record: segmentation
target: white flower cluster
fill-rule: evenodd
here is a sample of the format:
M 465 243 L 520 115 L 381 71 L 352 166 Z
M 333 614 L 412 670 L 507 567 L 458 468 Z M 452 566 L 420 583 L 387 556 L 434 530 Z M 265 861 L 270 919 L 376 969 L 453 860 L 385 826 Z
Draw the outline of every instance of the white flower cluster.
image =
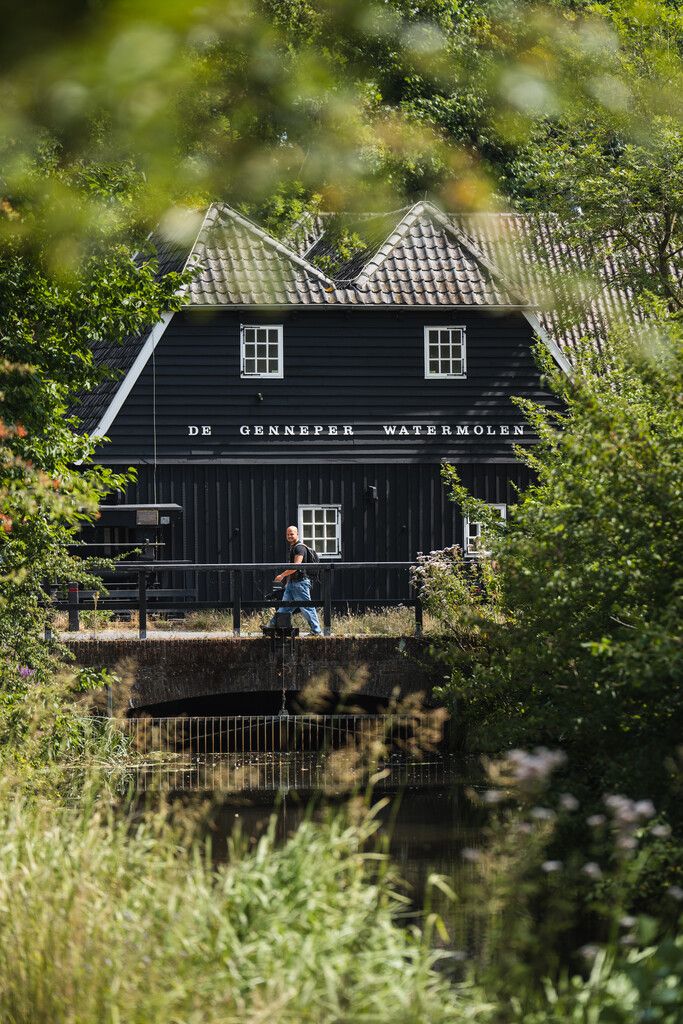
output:
M 544 747 L 538 747 L 531 752 L 515 748 L 506 755 L 506 759 L 510 766 L 516 783 L 523 788 L 539 788 L 545 785 L 553 771 L 562 766 L 566 761 L 566 755 L 561 751 L 552 751 Z
M 414 588 L 421 591 L 425 589 L 429 590 L 434 576 L 442 573 L 451 574 L 460 560 L 462 553 L 458 544 L 444 549 L 431 551 L 427 553 L 419 552 L 416 559 L 416 564 L 411 567 L 411 582 Z
M 604 804 L 610 813 L 612 825 L 616 833 L 615 844 L 618 850 L 625 851 L 633 850 L 637 845 L 636 832 L 638 828 L 655 816 L 656 810 L 651 800 L 644 800 L 636 801 L 622 795 L 609 795 L 604 797 Z

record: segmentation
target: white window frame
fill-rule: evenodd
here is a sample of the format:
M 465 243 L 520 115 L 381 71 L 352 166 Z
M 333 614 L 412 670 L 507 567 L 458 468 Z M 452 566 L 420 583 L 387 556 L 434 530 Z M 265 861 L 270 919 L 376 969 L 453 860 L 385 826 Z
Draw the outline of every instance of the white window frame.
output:
M 465 557 L 474 558 L 485 556 L 491 553 L 487 550 L 469 550 L 469 537 L 470 525 L 478 526 L 477 541 L 481 536 L 481 523 L 474 521 L 471 524 L 468 516 L 463 516 L 463 547 Z M 486 502 L 488 506 L 499 510 L 503 521 L 507 520 L 507 505 L 503 503 L 496 503 Z
M 306 504 L 298 506 L 298 527 L 300 542 L 307 543 L 304 531 L 303 514 L 306 511 L 328 510 L 333 509 L 336 513 L 335 529 L 336 553 L 323 553 L 316 548 L 314 543 L 308 545 L 316 550 L 319 556 L 320 560 L 340 560 L 342 556 L 341 545 L 341 536 L 342 508 L 340 504 L 319 504 Z
M 424 373 L 425 379 L 465 379 L 467 375 L 466 348 L 466 327 L 463 325 L 429 325 L 424 327 Z M 462 373 L 445 373 L 430 371 L 430 355 L 429 351 L 430 341 L 429 332 L 438 331 L 460 332 L 460 342 L 462 354 Z M 451 338 L 448 344 L 452 344 Z
M 283 346 L 283 325 L 267 324 L 242 324 L 240 328 L 240 376 L 245 379 L 259 379 L 263 378 L 278 379 L 283 379 L 284 375 Z M 245 368 L 246 354 L 245 356 L 246 331 L 255 331 L 262 330 L 277 331 L 277 340 L 278 350 L 277 354 L 278 364 L 278 372 L 247 372 Z

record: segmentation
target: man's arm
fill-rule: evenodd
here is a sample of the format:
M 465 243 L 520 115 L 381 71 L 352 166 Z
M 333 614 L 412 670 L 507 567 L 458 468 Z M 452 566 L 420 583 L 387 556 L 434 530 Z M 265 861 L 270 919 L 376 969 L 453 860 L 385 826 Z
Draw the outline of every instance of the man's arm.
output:
M 281 582 L 284 578 L 289 576 L 297 572 L 297 569 L 287 569 L 282 572 L 275 577 L 275 582 Z M 294 557 L 293 562 L 296 566 L 303 562 L 303 554 L 296 554 Z

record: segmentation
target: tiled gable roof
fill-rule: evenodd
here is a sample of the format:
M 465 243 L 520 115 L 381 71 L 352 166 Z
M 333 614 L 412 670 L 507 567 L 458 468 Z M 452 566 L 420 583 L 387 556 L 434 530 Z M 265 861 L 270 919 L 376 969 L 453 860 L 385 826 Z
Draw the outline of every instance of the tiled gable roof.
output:
M 213 204 L 191 254 L 189 265 L 197 267 L 197 275 L 188 288 L 190 305 L 282 305 L 321 304 L 327 302 L 330 291 L 334 292 L 334 283 L 316 267 L 245 217 L 224 204 Z
M 355 281 L 357 289 L 366 296 L 381 295 L 383 300 L 393 303 L 414 305 L 471 305 L 504 306 L 527 305 L 528 301 L 503 282 L 502 277 L 471 241 L 466 238 L 448 218 L 429 203 L 420 203 L 408 211 L 372 257 L 365 264 Z
M 334 280 L 321 272 L 310 260 L 312 249 L 303 257 L 224 204 L 213 206 L 190 260 L 202 269 L 189 287 L 189 305 L 524 305 L 524 298 L 516 297 L 499 281 L 488 262 L 464 236 L 460 236 L 448 219 L 429 203 L 420 203 L 403 214 L 386 237 L 386 215 L 382 216 L 381 242 L 354 276 L 358 258 L 336 271 Z
M 195 268 L 195 277 L 185 288 L 189 306 L 348 306 L 520 308 L 539 329 L 562 362 L 559 350 L 570 353 L 578 338 L 589 333 L 599 344 L 616 317 L 637 320 L 640 315 L 633 297 L 619 282 L 618 267 L 606 265 L 597 286 L 577 296 L 576 277 L 585 274 L 588 265 L 579 251 L 563 243 L 556 219 L 510 214 L 447 215 L 426 201 L 390 214 L 369 214 L 356 219 L 367 246 L 328 276 L 310 261 L 320 256 L 334 256 L 335 243 L 329 214 L 303 217 L 285 244 L 226 204 L 211 204 L 194 244 L 181 250 L 175 245 L 159 242 L 160 270 Z M 118 370 L 117 379 L 106 381 L 83 400 L 77 410 L 86 430 L 101 429 L 115 396 L 121 400 L 120 381 L 164 329 L 158 325 L 121 346 L 98 345 L 94 353 L 101 365 Z

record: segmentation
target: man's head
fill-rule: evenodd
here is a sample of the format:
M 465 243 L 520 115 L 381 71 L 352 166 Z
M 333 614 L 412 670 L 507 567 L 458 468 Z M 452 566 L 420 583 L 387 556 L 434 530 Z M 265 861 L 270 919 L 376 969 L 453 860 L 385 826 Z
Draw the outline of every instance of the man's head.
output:
M 296 526 L 291 525 L 287 527 L 286 534 L 286 540 L 290 546 L 297 543 L 298 539 L 298 530 Z

